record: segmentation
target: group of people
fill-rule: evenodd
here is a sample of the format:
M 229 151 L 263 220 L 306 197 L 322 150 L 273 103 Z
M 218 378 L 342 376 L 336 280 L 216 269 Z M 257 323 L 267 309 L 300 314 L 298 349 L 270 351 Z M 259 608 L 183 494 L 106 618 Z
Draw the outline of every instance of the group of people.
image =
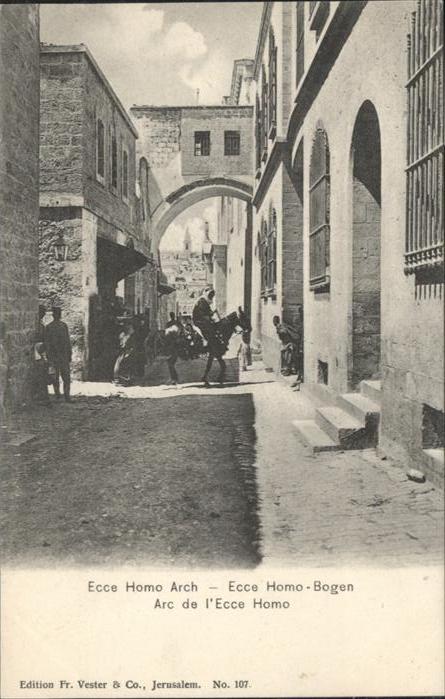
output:
M 47 326 L 42 322 L 47 312 L 45 307 L 41 305 L 39 309 L 38 327 L 33 348 L 34 354 L 34 379 L 33 383 L 34 397 L 36 401 L 45 404 L 49 405 L 48 385 L 52 385 L 57 398 L 61 398 L 60 384 L 62 378 L 64 400 L 67 402 L 71 401 L 70 392 L 71 379 L 70 374 L 70 365 L 72 358 L 72 350 L 68 327 L 61 319 L 62 312 L 60 307 L 52 307 L 53 320 Z

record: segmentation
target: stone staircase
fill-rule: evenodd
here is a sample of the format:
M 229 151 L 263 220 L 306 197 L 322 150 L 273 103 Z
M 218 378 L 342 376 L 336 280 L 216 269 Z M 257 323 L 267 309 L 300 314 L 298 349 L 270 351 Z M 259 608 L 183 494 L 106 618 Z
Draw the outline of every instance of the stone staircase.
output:
M 293 425 L 299 438 L 314 453 L 318 452 L 351 449 L 360 449 L 376 447 L 378 439 L 378 429 L 380 414 L 380 381 L 361 381 L 359 393 L 348 393 L 337 395 L 325 386 L 318 384 L 302 386 L 302 390 L 306 393 L 316 406 L 314 420 L 293 420 Z

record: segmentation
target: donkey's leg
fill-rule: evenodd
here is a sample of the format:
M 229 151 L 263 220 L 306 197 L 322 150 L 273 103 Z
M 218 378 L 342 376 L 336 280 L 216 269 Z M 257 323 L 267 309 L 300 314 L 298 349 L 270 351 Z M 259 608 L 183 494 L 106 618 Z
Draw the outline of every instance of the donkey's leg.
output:
M 207 360 L 205 372 L 203 377 L 202 378 L 203 383 L 208 386 L 208 376 L 213 363 L 213 357 L 211 353 L 210 352 Z
M 226 369 L 226 365 L 222 357 L 219 357 L 218 360 L 220 368 L 220 372 L 218 376 L 218 381 L 219 383 L 223 383 L 225 378 Z

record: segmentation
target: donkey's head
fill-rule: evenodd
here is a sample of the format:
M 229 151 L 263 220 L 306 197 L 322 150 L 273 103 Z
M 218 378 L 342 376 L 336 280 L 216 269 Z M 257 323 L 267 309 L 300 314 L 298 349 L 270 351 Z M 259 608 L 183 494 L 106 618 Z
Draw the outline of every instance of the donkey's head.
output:
M 244 331 L 252 332 L 251 331 L 252 329 L 250 320 L 246 313 L 244 311 L 240 305 L 236 313 L 237 317 L 237 325 Z

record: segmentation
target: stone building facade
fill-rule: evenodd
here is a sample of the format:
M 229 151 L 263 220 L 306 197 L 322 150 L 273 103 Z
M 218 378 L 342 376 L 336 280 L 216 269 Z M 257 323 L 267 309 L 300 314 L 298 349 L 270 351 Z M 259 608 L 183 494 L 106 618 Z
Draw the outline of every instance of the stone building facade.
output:
M 251 105 L 219 106 L 154 107 L 150 106 L 135 106 L 130 111 L 139 133 L 137 145 L 137 158 L 148 163 L 149 207 L 152 214 L 152 253 L 156 253 L 163 234 L 177 215 L 194 204 L 205 199 L 225 195 L 250 200 L 252 189 L 252 147 L 253 143 L 252 120 L 253 113 Z
M 395 0 L 391 3 L 367 2 L 329 2 L 265 3 L 259 38 L 255 74 L 257 82 L 257 182 L 254 196 L 257 251 L 253 268 L 254 286 L 253 303 L 258 309 L 255 328 L 263 343 L 266 362 L 275 367 L 270 322 L 273 313 L 291 320 L 300 308 L 304 309 L 305 389 L 319 404 L 315 427 L 341 442 L 341 435 L 354 432 L 358 418 L 374 420 L 375 441 L 384 452 L 424 471 L 438 484 L 443 478 L 443 346 L 443 221 L 440 174 L 443 167 L 443 127 L 440 77 L 443 73 L 443 2 Z M 276 287 L 269 296 L 270 276 L 261 282 L 261 273 L 270 258 L 261 257 L 263 220 L 267 240 L 271 220 L 276 232 Z M 266 67 L 271 37 L 278 48 L 276 75 L 277 104 L 267 97 L 275 83 Z M 268 218 L 272 199 L 277 218 Z M 271 104 L 276 113 L 276 130 L 270 115 Z M 300 435 L 310 442 L 306 428 L 301 427 Z
M 277 372 L 280 368 L 280 346 L 273 323 L 274 316 L 278 316 L 291 325 L 300 327 L 303 319 L 303 230 L 301 218 L 301 184 L 298 180 L 299 170 L 291 167 L 289 150 L 286 139 L 292 103 L 292 66 L 294 59 L 294 49 L 292 43 L 292 25 L 295 2 L 264 3 L 255 61 L 254 74 L 256 85 L 255 108 L 255 189 L 253 199 L 254 211 L 253 216 L 252 321 L 254 338 L 261 341 L 265 362 Z
M 157 268 L 150 254 L 150 227 L 147 174 L 142 167 L 136 168 L 136 130 L 118 98 L 86 46 L 65 46 L 43 45 L 41 51 L 40 210 L 40 299 L 46 306 L 61 305 L 73 339 L 73 367 L 75 375 L 84 378 L 109 378 L 112 357 L 108 357 L 110 342 L 110 322 L 119 296 L 124 297 L 126 308 L 132 313 L 143 312 L 148 308 L 155 319 L 157 311 Z
M 0 413 L 3 419 L 3 411 L 26 400 L 29 396 L 33 336 L 37 326 L 38 290 L 39 122 L 39 13 L 37 3 L 24 4 L 0 4 L 0 222 L 0 313 L 1 335 L 0 373 L 1 395 Z

